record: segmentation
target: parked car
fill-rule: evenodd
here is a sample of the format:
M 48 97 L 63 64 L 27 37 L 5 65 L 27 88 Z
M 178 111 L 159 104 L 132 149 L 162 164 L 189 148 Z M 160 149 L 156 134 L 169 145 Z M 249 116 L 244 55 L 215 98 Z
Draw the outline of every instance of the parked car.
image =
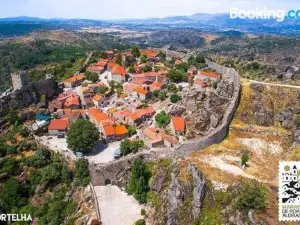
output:
M 120 158 L 121 154 L 120 149 L 119 148 L 115 150 L 114 155 L 114 159 L 116 159 Z
M 83 153 L 81 152 L 77 152 L 75 153 L 78 158 L 79 158 L 83 157 Z

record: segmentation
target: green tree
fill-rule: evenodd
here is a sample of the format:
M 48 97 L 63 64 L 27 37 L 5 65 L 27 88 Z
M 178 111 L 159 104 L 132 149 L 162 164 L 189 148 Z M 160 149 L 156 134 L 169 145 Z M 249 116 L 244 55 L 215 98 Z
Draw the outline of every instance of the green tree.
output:
M 103 85 L 100 86 L 95 88 L 94 91 L 96 93 L 104 95 L 102 94 L 104 94 L 109 90 L 107 86 Z
M 148 65 L 147 65 L 143 67 L 142 70 L 144 72 L 148 72 L 152 71 L 152 66 Z
M 44 186 L 45 187 L 51 186 L 55 186 L 56 184 L 60 183 L 62 179 L 61 178 L 62 163 L 60 162 L 53 162 L 45 167 L 40 171 L 41 173 L 41 177 L 40 184 Z
M 169 79 L 173 82 L 177 83 L 182 82 L 186 82 L 188 81 L 187 74 L 184 72 L 180 70 L 176 70 L 172 69 L 170 71 L 169 69 L 168 75 Z
M 160 90 L 154 90 L 152 93 L 153 96 L 158 97 L 160 92 L 158 91 Z
M 133 46 L 131 50 L 131 54 L 136 58 L 140 56 L 140 52 L 138 46 Z
M 136 220 L 135 225 L 146 225 L 146 223 L 144 219 L 141 219 L 137 221 Z
M 170 101 L 173 103 L 175 103 L 179 101 L 180 99 L 181 101 L 181 97 L 180 96 L 176 94 L 172 94 L 170 97 Z
M 168 91 L 170 92 L 177 93 L 178 92 L 178 88 L 177 88 L 176 84 L 172 83 L 168 85 Z
M 175 68 L 178 70 L 180 70 L 186 73 L 188 69 L 188 64 L 186 63 L 183 63 L 175 65 Z
M 14 178 L 10 178 L 9 180 L 4 183 L 0 193 L 0 202 L 3 207 L 6 211 L 7 212 L 11 212 L 14 207 L 15 207 L 19 208 L 27 204 L 29 195 L 27 187 L 20 183 Z
M 236 207 L 240 210 L 247 211 L 247 212 L 251 209 L 258 210 L 262 210 L 266 208 L 267 202 L 267 197 L 268 191 L 266 187 L 262 184 L 261 184 L 256 181 L 249 181 L 245 183 L 244 184 L 243 189 L 238 193 L 240 193 L 236 203 Z
M 128 133 L 130 137 L 136 134 L 137 132 L 136 127 L 134 126 L 127 126 Z
M 74 176 L 74 181 L 76 185 L 85 186 L 87 186 L 88 185 L 90 181 L 89 172 L 89 165 L 88 160 L 80 158 L 82 159 L 78 159 L 75 163 Z
M 168 96 L 166 91 L 160 91 L 158 95 L 158 98 L 162 101 L 166 99 L 167 99 Z
M 198 54 L 195 59 L 195 62 L 198 63 L 205 63 L 205 59 L 204 56 Z
M 94 72 L 87 71 L 83 74 L 85 74 L 86 79 L 92 81 L 92 82 L 96 82 L 100 79 L 99 78 L 98 74 Z
M 108 81 L 110 82 L 108 83 L 111 90 L 114 91 L 115 91 L 116 86 L 116 82 L 114 80 L 110 80 L 112 81 Z
M 130 176 L 128 184 L 125 189 L 128 194 L 132 195 L 141 203 L 146 203 L 147 199 L 147 194 L 150 190 L 149 185 L 149 180 L 151 176 L 151 174 L 147 167 L 141 158 L 137 158 L 134 162 L 133 166 L 131 170 Z
M 159 127 L 162 128 L 169 124 L 171 120 L 171 116 L 167 115 L 165 111 L 162 111 L 155 116 L 155 120 Z
M 67 140 L 68 148 L 72 149 L 73 151 L 86 152 L 87 152 L 92 149 L 99 139 L 99 132 L 98 130 L 92 122 L 85 120 L 76 120 L 71 126 L 67 134 Z
M 134 73 L 135 71 L 134 65 L 130 65 L 128 69 L 129 74 L 130 73 Z
M 166 54 L 164 52 L 160 51 L 159 52 L 158 56 L 161 60 L 165 60 L 166 58 Z
M 249 161 L 249 156 L 248 152 L 245 152 L 242 156 L 241 158 L 241 162 L 242 166 L 247 166 L 247 162 Z
M 144 147 L 144 142 L 140 140 L 134 140 L 132 141 L 128 139 L 123 140 L 120 144 L 120 147 L 121 155 L 125 156 L 126 155 L 131 153 L 135 153 L 140 149 Z
M 140 59 L 141 63 L 146 63 L 147 61 L 147 56 L 143 54 L 140 56 Z

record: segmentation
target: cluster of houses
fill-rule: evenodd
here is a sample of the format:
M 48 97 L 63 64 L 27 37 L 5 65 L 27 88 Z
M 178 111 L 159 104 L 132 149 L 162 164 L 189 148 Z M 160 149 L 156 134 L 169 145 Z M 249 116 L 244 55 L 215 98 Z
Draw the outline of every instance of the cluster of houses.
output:
M 109 142 L 121 140 L 129 136 L 128 130 L 128 126 L 139 127 L 138 134 L 136 137 L 144 141 L 148 147 L 166 146 L 171 147 L 179 144 L 178 136 L 184 135 L 186 126 L 185 119 L 181 117 L 172 116 L 170 127 L 173 134 L 167 134 L 163 131 L 152 126 L 153 118 L 156 112 L 152 106 L 145 106 L 145 100 L 150 99 L 154 91 L 159 91 L 167 87 L 169 82 L 167 74 L 169 69 L 162 63 L 158 51 L 152 50 L 140 50 L 140 53 L 147 58 L 146 62 L 140 60 L 140 58 L 134 58 L 130 51 L 111 51 L 107 50 L 105 58 L 100 58 L 97 63 L 92 64 L 87 67 L 87 71 L 94 72 L 98 74 L 101 81 L 93 83 L 85 81 L 85 74 L 77 74 L 63 81 L 66 90 L 55 99 L 49 103 L 49 110 L 57 115 L 57 119 L 51 120 L 48 129 L 50 135 L 64 136 L 72 123 L 78 119 L 90 119 L 98 128 L 102 138 Z M 214 72 L 200 71 L 195 67 L 191 66 L 187 73 L 188 77 L 196 88 L 206 88 L 210 82 L 219 80 L 221 76 Z M 114 81 L 122 85 L 123 90 L 113 102 L 112 100 L 113 93 L 108 87 L 108 81 Z M 183 63 L 180 58 L 173 57 L 175 64 L 179 64 Z M 151 67 L 153 71 L 143 72 L 146 66 Z M 99 94 L 99 87 L 106 91 Z M 117 62 L 117 58 L 121 59 L 121 63 Z

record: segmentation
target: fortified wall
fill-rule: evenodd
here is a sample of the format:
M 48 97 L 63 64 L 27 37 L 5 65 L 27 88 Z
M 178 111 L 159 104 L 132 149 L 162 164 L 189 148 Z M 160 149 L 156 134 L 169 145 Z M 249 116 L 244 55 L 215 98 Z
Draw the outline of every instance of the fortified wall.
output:
M 174 153 L 173 151 L 174 156 L 184 156 L 188 154 L 193 151 L 202 149 L 207 147 L 213 144 L 220 143 L 227 136 L 229 128 L 230 123 L 236 110 L 238 106 L 240 95 L 241 88 L 240 83 L 240 79 L 239 75 L 235 69 L 222 66 L 218 65 L 218 64 L 213 62 L 207 61 L 208 66 L 213 69 L 220 73 L 225 77 L 233 82 L 233 86 L 234 90 L 232 97 L 232 99 L 229 104 L 228 108 L 223 116 L 222 123 L 208 135 L 200 139 L 187 141 L 175 149 Z
M 101 165 L 101 164 L 90 165 L 90 172 L 92 183 L 97 186 L 99 185 L 102 186 L 108 184 L 112 184 L 116 185 L 120 187 L 124 187 L 128 178 L 134 159 L 143 155 L 144 161 L 150 161 L 165 157 L 178 157 L 185 156 L 192 152 L 196 150 L 200 150 L 213 144 L 219 143 L 227 136 L 229 128 L 230 123 L 236 110 L 238 106 L 240 94 L 240 81 L 239 74 L 232 68 L 224 67 L 212 62 L 207 62 L 210 68 L 214 69 L 225 77 L 233 82 L 233 86 L 234 90 L 231 100 L 220 125 L 204 138 L 187 141 L 181 145 L 174 149 L 165 149 L 163 153 L 161 154 L 157 152 L 143 153 L 143 152 L 133 155 L 126 156 L 116 161 L 106 164 Z
M 51 77 L 47 79 L 42 81 L 30 83 L 30 84 L 24 86 L 20 89 L 18 89 L 0 98 L 0 118 L 2 115 L 3 110 L 8 109 L 6 108 L 15 109 L 21 109 L 27 107 L 32 104 L 36 104 L 40 102 L 40 98 L 44 95 L 47 99 L 52 98 L 56 93 L 58 89 L 57 84 L 55 77 Z

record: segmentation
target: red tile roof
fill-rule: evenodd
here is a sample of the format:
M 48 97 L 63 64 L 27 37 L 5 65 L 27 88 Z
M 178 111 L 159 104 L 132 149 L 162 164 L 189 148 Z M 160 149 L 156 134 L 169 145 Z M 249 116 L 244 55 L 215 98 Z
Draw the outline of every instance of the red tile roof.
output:
M 125 83 L 123 86 L 124 91 L 132 92 L 138 87 L 140 87 L 138 85 L 131 83 Z
M 128 134 L 128 132 L 127 128 L 123 125 L 116 125 L 118 126 L 114 126 L 114 133 L 117 135 L 123 135 Z
M 105 120 L 110 119 L 108 115 L 99 110 L 95 108 L 92 108 L 88 109 L 88 112 L 94 119 L 95 120 L 100 124 L 101 122 Z
M 107 65 L 108 61 L 109 60 L 104 60 L 102 59 L 99 61 L 94 65 L 99 66 L 105 67 Z
M 153 127 L 149 127 L 143 130 L 143 135 L 152 140 L 161 139 L 161 134 Z
M 115 135 L 114 129 L 113 126 L 109 125 L 108 126 L 104 126 L 103 130 L 104 128 L 104 133 L 106 136 L 110 136 Z
M 201 71 L 200 70 L 199 75 L 210 77 L 216 78 L 220 78 L 220 76 L 218 73 L 214 72 L 211 72 Z
M 84 74 L 79 74 L 75 75 L 72 77 L 65 79 L 64 82 L 71 83 L 76 81 L 83 80 L 85 78 Z
M 141 94 L 145 95 L 150 92 L 141 87 L 139 87 L 135 89 L 136 92 L 140 94 Z
M 135 121 L 141 118 L 141 116 L 137 113 L 136 112 L 131 114 L 127 117 L 131 118 L 134 122 Z
M 95 71 L 96 72 L 104 70 L 104 67 L 99 65 L 91 65 L 86 69 L 89 71 L 93 71 L 91 72 Z
M 75 105 L 79 106 L 80 105 L 78 96 L 73 96 L 68 98 L 67 98 L 65 103 L 64 104 L 65 107 L 69 107 L 70 106 Z
M 184 132 L 185 128 L 185 119 L 183 117 L 179 117 L 173 116 L 172 119 L 172 124 L 176 132 L 177 131 Z
M 174 137 L 169 135 L 163 134 L 162 135 L 162 139 L 169 142 L 170 143 L 174 144 L 172 145 L 177 145 L 179 143 L 177 139 Z
M 144 49 L 145 50 L 140 50 L 140 53 L 146 55 L 148 57 L 156 57 L 158 54 L 158 52 L 154 50 L 150 50 Z
M 112 74 L 118 74 L 124 76 L 127 74 L 127 73 L 124 67 L 119 65 L 115 65 L 112 69 Z
M 56 120 L 51 120 L 51 121 L 48 127 L 48 130 L 66 130 L 68 125 L 68 120 L 64 119 L 54 119 Z

